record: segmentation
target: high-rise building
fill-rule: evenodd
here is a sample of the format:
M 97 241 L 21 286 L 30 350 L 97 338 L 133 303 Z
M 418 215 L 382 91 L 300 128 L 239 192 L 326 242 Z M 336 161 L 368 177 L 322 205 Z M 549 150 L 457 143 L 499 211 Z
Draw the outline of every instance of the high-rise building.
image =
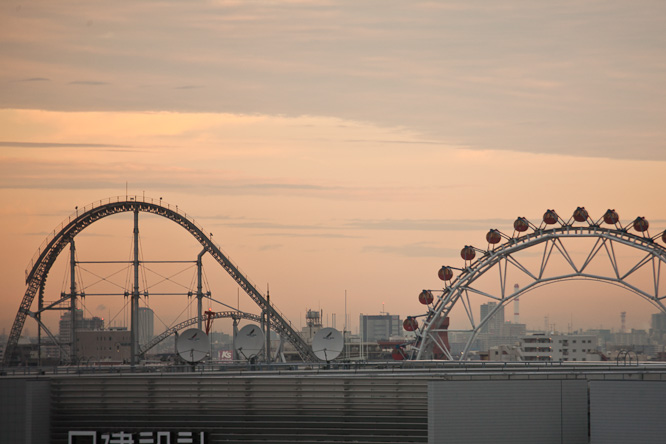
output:
M 484 320 L 486 321 L 479 331 L 472 349 L 475 347 L 482 351 L 487 351 L 492 347 L 496 347 L 502 345 L 515 345 L 518 341 L 520 337 L 525 335 L 526 331 L 526 324 L 505 322 L 505 315 L 504 306 L 500 306 L 495 302 L 489 302 L 480 306 L 480 322 Z
M 154 311 L 147 307 L 139 307 L 138 312 L 138 340 L 140 345 L 144 344 L 151 340 L 154 336 Z
M 83 310 L 77 309 L 75 313 L 75 326 L 77 331 L 90 330 L 100 330 L 104 329 L 104 320 L 98 317 L 88 318 L 83 318 Z M 66 344 L 71 343 L 71 312 L 66 310 L 61 317 L 59 323 L 59 336 L 61 344 Z
M 658 313 L 652 314 L 651 321 L 651 329 L 653 333 L 661 335 L 666 334 L 666 313 L 662 313 Z
M 481 329 L 480 333 L 487 333 L 493 335 L 500 335 L 502 331 L 502 327 L 505 323 L 504 310 L 504 306 L 500 306 L 497 310 Z M 495 302 L 489 302 L 480 306 L 480 321 L 484 320 L 493 310 L 495 310 L 498 304 Z
M 364 315 L 360 314 L 360 331 L 363 342 L 375 342 L 379 340 L 387 340 L 392 337 L 403 336 L 402 322 L 399 315 L 382 314 L 380 315 Z

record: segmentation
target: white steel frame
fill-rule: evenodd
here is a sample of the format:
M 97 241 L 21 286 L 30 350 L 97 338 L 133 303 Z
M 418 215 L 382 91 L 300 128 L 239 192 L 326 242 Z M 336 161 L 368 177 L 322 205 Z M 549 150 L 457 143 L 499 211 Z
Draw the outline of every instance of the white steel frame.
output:
M 620 286 L 644 298 L 666 314 L 665 294 L 659 294 L 660 274 L 663 265 L 666 261 L 666 248 L 656 243 L 654 238 L 629 234 L 626 229 L 609 229 L 594 225 L 577 227 L 560 223 L 560 227 L 551 229 L 534 228 L 534 232 L 518 237 L 507 238 L 506 242 L 491 250 L 475 250 L 483 254 L 476 261 L 466 266 L 457 277 L 447 283 L 443 290 L 431 290 L 435 298 L 423 323 L 416 331 L 417 338 L 411 355 L 416 359 L 432 359 L 434 345 L 438 346 L 449 360 L 466 360 L 472 343 L 481 329 L 496 312 L 522 294 L 553 282 L 582 279 L 605 282 Z M 462 304 L 472 328 L 464 330 L 445 330 L 437 328 L 441 320 L 448 316 L 457 303 Z M 597 238 L 583 263 L 577 266 L 563 241 L 571 238 Z M 460 356 L 454 358 L 439 336 L 440 332 L 466 332 L 471 334 Z M 518 251 L 543 245 L 541 264 L 537 272 L 531 272 L 515 255 Z M 475 323 L 469 294 L 478 294 L 498 303 L 484 318 Z M 621 244 L 643 251 L 644 255 L 626 269 L 620 266 L 615 251 L 615 244 Z M 491 294 L 475 286 L 479 277 L 495 267 L 499 270 L 499 294 Z M 568 272 L 555 276 L 546 276 L 545 272 L 552 254 L 556 250 L 563 256 L 569 267 Z M 507 288 L 507 268 L 511 264 L 532 282 L 517 290 Z M 652 282 L 647 283 L 647 288 L 640 288 L 625 280 L 644 267 L 651 267 Z M 606 256 L 610 261 L 612 272 L 608 277 L 588 272 L 593 259 Z

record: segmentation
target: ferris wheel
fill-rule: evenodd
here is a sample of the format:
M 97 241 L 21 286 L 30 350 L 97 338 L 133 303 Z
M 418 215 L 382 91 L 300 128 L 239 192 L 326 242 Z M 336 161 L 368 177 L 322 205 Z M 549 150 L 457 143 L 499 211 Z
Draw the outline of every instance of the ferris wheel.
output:
M 467 360 L 474 340 L 500 310 L 523 294 L 551 283 L 574 280 L 585 280 L 602 282 L 618 286 L 638 295 L 666 314 L 666 284 L 659 279 L 661 270 L 666 261 L 666 248 L 656 242 L 666 243 L 666 230 L 652 237 L 649 233 L 649 222 L 643 217 L 638 217 L 626 226 L 622 225 L 617 211 L 609 209 L 599 220 L 593 220 L 584 207 L 578 207 L 566 222 L 553 210 L 547 210 L 538 226 L 519 216 L 513 224 L 513 232 L 510 236 L 497 229 L 490 229 L 486 236 L 487 248 L 482 249 L 469 245 L 464 246 L 460 253 L 464 263 L 461 268 L 445 265 L 438 270 L 438 277 L 445 283 L 442 289 L 424 289 L 419 295 L 419 301 L 428 309 L 425 314 L 408 316 L 403 323 L 404 329 L 417 335 L 411 351 L 411 359 L 434 359 Z M 474 315 L 472 298 L 493 302 L 480 319 Z M 454 354 L 449 343 L 449 333 L 460 333 L 466 340 L 461 350 Z M 450 329 L 450 323 L 465 318 L 465 327 Z M 460 306 L 465 315 L 456 318 L 450 317 L 452 310 Z M 512 286 L 512 279 L 519 279 L 526 284 Z M 632 255 L 625 254 L 628 249 Z

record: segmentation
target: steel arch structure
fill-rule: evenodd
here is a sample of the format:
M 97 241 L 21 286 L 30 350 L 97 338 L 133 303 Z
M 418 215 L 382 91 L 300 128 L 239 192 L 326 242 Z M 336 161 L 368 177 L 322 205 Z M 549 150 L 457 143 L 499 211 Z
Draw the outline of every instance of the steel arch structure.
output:
M 459 360 L 467 359 L 472 342 L 491 317 L 501 308 L 521 295 L 544 285 L 566 280 L 588 280 L 605 282 L 620 286 L 640 296 L 666 314 L 666 291 L 660 285 L 661 266 L 666 265 L 666 248 L 655 241 L 660 237 L 666 243 L 666 230 L 653 238 L 645 235 L 648 225 L 644 218 L 638 218 L 626 227 L 622 227 L 617 219 L 610 218 L 605 222 L 614 224 L 616 228 L 604 228 L 590 219 L 585 211 L 587 226 L 575 226 L 572 221 L 566 222 L 559 218 L 552 209 L 544 215 L 544 222 L 538 228 L 521 217 L 515 222 L 514 229 L 521 220 L 533 228 L 531 233 L 527 233 L 527 225 L 510 237 L 491 229 L 486 238 L 490 245 L 486 251 L 467 246 L 460 253 L 466 265 L 454 279 L 451 267 L 443 266 L 438 275 L 446 282 L 443 290 L 423 290 L 421 300 L 429 306 L 423 325 L 419 326 L 414 317 L 408 317 L 405 326 L 411 325 L 417 336 L 412 353 L 413 359 L 433 359 L 435 350 L 449 360 L 455 359 L 442 335 L 452 332 L 465 332 L 470 334 Z M 448 317 L 457 302 L 463 305 L 471 325 L 469 330 L 448 330 Z M 498 304 L 482 319 L 475 323 L 471 307 L 470 294 L 480 295 Z M 593 240 L 593 245 L 586 253 L 585 259 L 577 263 L 567 249 L 563 240 L 589 238 Z M 515 256 L 517 252 L 543 245 L 540 267 L 532 271 Z M 499 270 L 499 294 L 491 294 L 478 287 L 477 283 L 481 277 L 492 269 Z M 620 266 L 615 249 L 618 244 L 639 250 L 644 256 L 628 266 Z M 510 266 L 532 282 L 516 291 L 507 287 L 507 271 Z M 569 269 L 564 273 L 550 276 L 545 273 L 554 253 L 562 256 Z M 592 261 L 606 256 L 610 264 L 610 273 L 603 275 L 590 271 Z M 651 274 L 653 280 L 643 287 L 628 282 L 628 278 L 645 269 Z M 627 231 L 633 227 L 642 235 L 631 234 Z M 549 213 L 555 214 L 555 219 L 546 221 Z M 481 256 L 474 262 L 475 252 L 480 252 Z M 560 225 L 555 228 L 547 228 L 548 224 Z M 499 246 L 502 238 L 507 241 Z M 491 243 L 497 246 L 490 248 Z
M 12 326 L 3 358 L 3 365 L 7 366 L 11 364 L 27 316 L 32 315 L 31 308 L 35 297 L 38 293 L 43 294 L 45 284 L 50 270 L 58 256 L 74 237 L 92 223 L 111 215 L 127 212 L 143 212 L 161 216 L 176 223 L 188 231 L 223 268 L 263 311 L 268 311 L 271 323 L 283 331 L 285 339 L 293 345 L 303 360 L 312 361 L 316 359 L 311 350 L 286 319 L 264 296 L 212 240 L 198 224 L 184 212 L 168 204 L 162 204 L 162 199 L 145 198 L 140 196 L 117 196 L 117 197 L 100 200 L 86 206 L 64 221 L 52 231 L 36 252 L 26 271 L 26 280 L 27 288 Z
M 166 330 L 162 333 L 152 339 L 141 347 L 139 351 L 139 355 L 144 355 L 151 349 L 177 332 L 198 322 L 198 316 L 184 321 Z M 220 319 L 224 318 L 241 319 L 249 320 L 260 323 L 263 321 L 261 315 L 254 314 L 237 311 L 226 311 L 222 312 L 215 312 L 211 319 Z M 279 334 L 286 336 L 287 333 L 280 324 L 272 324 L 271 328 Z

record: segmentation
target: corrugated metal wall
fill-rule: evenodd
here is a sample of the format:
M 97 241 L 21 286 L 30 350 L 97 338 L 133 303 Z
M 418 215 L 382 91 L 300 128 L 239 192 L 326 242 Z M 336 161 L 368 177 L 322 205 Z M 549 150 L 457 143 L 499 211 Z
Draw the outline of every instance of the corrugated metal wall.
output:
M 0 376 L 0 442 L 41 443 L 66 443 L 69 431 L 92 432 L 98 443 L 105 442 L 103 434 L 125 432 L 124 437 L 115 436 L 108 442 L 142 444 L 167 442 L 157 439 L 157 432 L 170 432 L 171 443 L 189 442 L 199 444 L 199 432 L 204 432 L 208 444 L 224 442 L 267 443 L 395 443 L 428 442 L 430 432 L 430 442 L 588 442 L 588 413 L 592 419 L 590 436 L 594 444 L 621 442 L 665 442 L 666 366 L 621 366 L 617 365 L 557 366 L 495 365 L 469 363 L 462 365 L 448 363 L 434 368 L 361 368 L 342 370 L 292 369 L 286 371 L 158 372 L 152 373 L 47 374 Z M 90 434 L 76 438 L 77 443 L 94 442 Z M 195 439 L 179 439 L 178 432 L 194 434 Z
M 590 419 L 592 444 L 617 444 L 622 443 L 661 444 L 666 443 L 666 384 L 660 381 L 590 381 Z
M 520 381 L 514 380 L 492 381 L 433 381 L 429 383 L 429 394 L 428 435 L 430 444 L 483 442 L 514 444 L 526 443 L 565 444 L 588 443 L 587 402 L 587 380 L 528 380 Z
M 0 443 L 40 444 L 49 442 L 50 416 L 50 382 L 46 380 L 0 379 Z
M 58 378 L 53 380 L 52 403 L 53 410 L 52 443 L 66 443 L 68 431 L 86 431 L 138 433 L 152 431 L 205 431 L 208 442 L 334 443 L 345 442 L 370 443 L 414 443 L 427 441 L 427 389 L 425 380 L 367 377 L 188 377 L 171 376 L 145 377 L 122 376 L 118 377 L 96 377 Z

